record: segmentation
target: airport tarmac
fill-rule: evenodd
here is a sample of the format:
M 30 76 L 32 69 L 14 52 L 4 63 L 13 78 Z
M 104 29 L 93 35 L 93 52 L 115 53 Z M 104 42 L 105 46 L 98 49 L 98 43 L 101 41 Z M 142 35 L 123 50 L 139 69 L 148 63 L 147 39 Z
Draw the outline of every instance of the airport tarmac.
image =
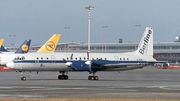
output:
M 95 74 L 99 76 L 99 81 L 91 81 L 87 80 L 89 73 L 87 72 L 69 72 L 69 80 L 57 80 L 59 73 L 57 72 L 40 72 L 38 76 L 34 71 L 33 73 L 25 72 L 24 76 L 26 76 L 27 81 L 20 81 L 20 73 L 13 71 L 4 71 L 0 72 L 0 97 L 20 98 L 145 98 L 168 99 L 180 99 L 180 69 L 156 69 L 153 67 L 144 67 L 146 68 L 136 70 L 116 72 L 98 72 Z

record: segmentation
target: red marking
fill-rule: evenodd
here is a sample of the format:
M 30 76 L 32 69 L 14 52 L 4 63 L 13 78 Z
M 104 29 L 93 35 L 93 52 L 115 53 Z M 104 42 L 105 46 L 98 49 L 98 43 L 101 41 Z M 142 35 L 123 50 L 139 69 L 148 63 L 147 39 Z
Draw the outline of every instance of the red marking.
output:
M 5 71 L 3 70 L 7 71 L 8 69 L 8 71 L 13 69 L 3 66 L 0 66 L 0 71 Z

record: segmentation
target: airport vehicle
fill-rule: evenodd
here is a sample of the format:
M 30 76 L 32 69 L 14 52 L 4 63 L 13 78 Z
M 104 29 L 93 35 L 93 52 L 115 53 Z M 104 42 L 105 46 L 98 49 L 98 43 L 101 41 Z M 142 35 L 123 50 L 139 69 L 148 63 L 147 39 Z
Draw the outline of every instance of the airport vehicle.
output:
M 13 61 L 7 63 L 7 66 L 13 69 L 13 70 L 17 70 L 21 72 L 21 80 L 26 80 L 26 77 L 23 75 L 25 71 L 58 71 L 63 74 L 58 76 L 58 79 L 68 79 L 68 71 L 72 70 L 73 71 L 88 71 L 91 75 L 87 78 L 90 80 L 97 80 L 100 78 L 94 74 L 98 71 L 118 71 L 131 70 L 141 68 L 142 68 L 158 62 L 153 58 L 153 29 L 150 27 L 146 27 L 146 28 L 143 35 L 141 39 L 137 50 L 133 52 L 121 53 L 88 53 L 90 52 L 84 53 L 30 53 L 24 54 L 17 56 L 16 57 Z
M 7 52 L 4 54 L 0 54 L 0 66 L 6 66 L 6 63 L 13 60 L 15 57 L 23 53 L 27 53 L 28 52 L 30 43 L 29 44 L 25 43 L 23 43 L 18 49 L 15 53 L 15 54 L 11 52 Z M 46 53 L 50 52 L 54 52 L 60 38 L 61 34 L 54 34 L 41 48 L 37 51 L 38 53 L 41 52 L 46 52 Z

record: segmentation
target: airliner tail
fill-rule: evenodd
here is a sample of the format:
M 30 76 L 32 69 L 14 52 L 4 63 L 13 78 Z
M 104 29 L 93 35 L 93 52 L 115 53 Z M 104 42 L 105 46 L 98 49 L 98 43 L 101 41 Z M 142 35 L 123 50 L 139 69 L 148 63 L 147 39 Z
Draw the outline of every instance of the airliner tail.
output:
M 146 28 L 142 37 L 139 44 L 137 49 L 135 53 L 139 55 L 144 55 L 153 56 L 153 29 L 150 27 L 146 27 Z
M 19 47 L 15 53 L 15 54 L 20 53 L 27 53 L 29 50 L 30 45 L 31 41 L 32 40 L 27 39 L 29 40 L 25 40 L 23 44 Z
M 54 34 L 44 45 L 36 52 L 54 52 L 55 50 L 59 40 L 61 36 L 61 34 Z

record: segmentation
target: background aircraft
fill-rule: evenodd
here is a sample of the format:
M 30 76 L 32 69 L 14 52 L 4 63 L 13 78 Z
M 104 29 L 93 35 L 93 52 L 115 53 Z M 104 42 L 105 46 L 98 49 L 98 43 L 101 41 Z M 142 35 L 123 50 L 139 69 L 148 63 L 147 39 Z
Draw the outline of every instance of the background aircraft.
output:
M 68 75 L 66 75 L 70 70 L 77 71 L 88 71 L 91 75 L 87 78 L 90 80 L 97 80 L 100 78 L 94 74 L 98 71 L 119 71 L 136 69 L 145 67 L 157 62 L 153 57 L 153 29 L 150 27 L 146 27 L 146 28 L 140 42 L 137 50 L 133 52 L 123 53 L 72 53 L 74 54 L 68 53 L 29 53 L 20 55 L 13 60 L 15 61 L 8 62 L 7 66 L 15 70 L 22 72 L 21 75 L 21 80 L 26 80 L 25 76 L 23 76 L 24 71 L 58 71 L 63 74 L 58 76 L 58 79 L 68 79 Z
M 20 54 L 25 53 L 27 53 L 29 50 L 29 48 L 31 40 L 26 40 L 18 49 L 15 53 L 14 55 L 14 52 L 6 52 L 6 54 L 0 54 L 0 66 L 6 66 L 6 63 L 13 60 L 14 58 Z M 50 52 L 54 52 L 55 50 L 61 35 L 62 34 L 55 34 L 49 39 L 48 40 L 45 44 L 44 42 L 44 45 L 36 52 L 47 52 L 45 53 Z M 5 53 L 4 51 L 3 53 Z
M 17 54 L 15 55 L 26 53 L 29 51 L 29 47 L 31 42 L 31 40 L 25 40 L 21 46 L 17 49 L 18 50 L 14 52 L 10 52 L 6 50 L 2 45 L 0 49 L 1 50 L 0 57 L 0 66 L 6 66 L 6 63 L 9 61 L 14 59 L 12 56 L 12 54 Z

